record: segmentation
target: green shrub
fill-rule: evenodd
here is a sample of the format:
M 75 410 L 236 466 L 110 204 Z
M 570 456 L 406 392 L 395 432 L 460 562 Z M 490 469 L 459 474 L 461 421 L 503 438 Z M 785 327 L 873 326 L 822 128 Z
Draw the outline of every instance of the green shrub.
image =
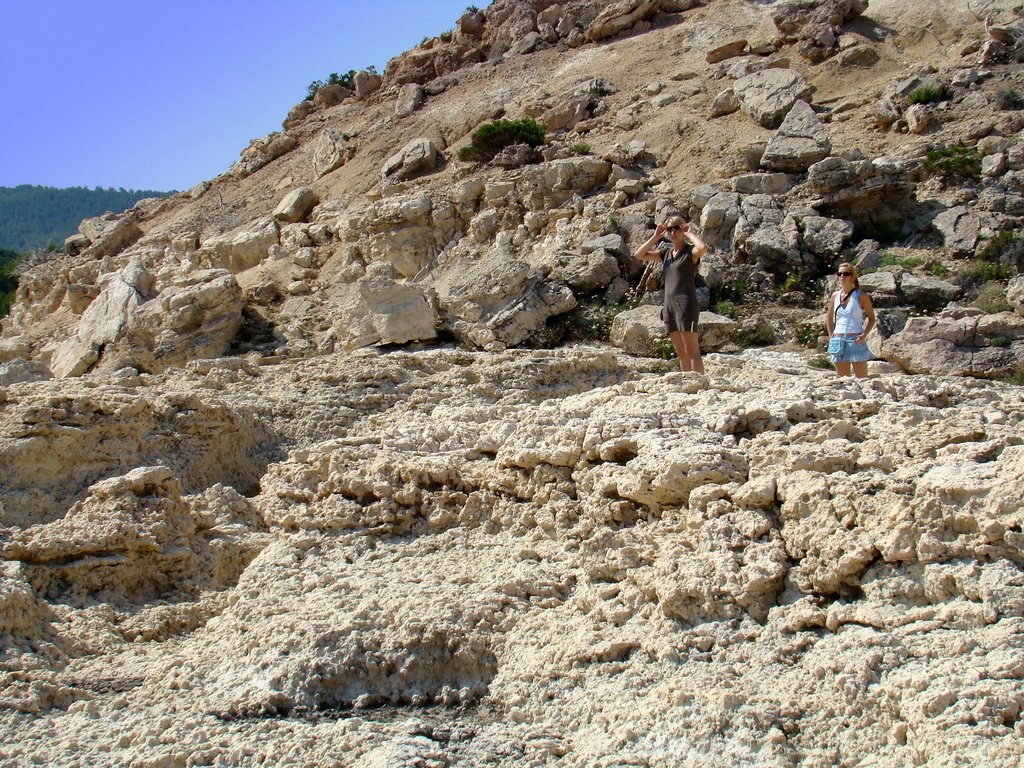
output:
M 1020 367 L 1013 373 L 1003 379 L 1004 382 L 1020 386 L 1024 386 L 1024 366 Z
M 984 284 L 979 291 L 973 305 L 987 313 L 992 314 L 1010 310 L 1010 307 L 1006 299 L 1004 286 L 997 281 L 991 281 Z
M 310 83 L 307 88 L 307 95 L 304 99 L 308 101 L 313 99 L 319 90 L 329 85 L 340 85 L 350 90 L 354 89 L 353 79 L 356 73 L 355 70 L 350 70 L 342 76 L 337 73 L 331 73 L 326 81 L 322 80 L 316 80 Z M 374 70 L 371 66 L 370 70 Z
M 534 334 L 531 340 L 532 346 L 542 348 L 552 348 L 575 342 L 600 342 L 604 343 L 609 342 L 612 322 L 621 307 L 596 301 L 581 303 L 567 313 L 549 318 L 544 328 Z
M 574 154 L 579 155 L 588 155 L 592 154 L 592 149 L 589 144 L 583 143 L 579 143 L 572 145 L 571 149 Z
M 929 150 L 922 164 L 922 169 L 929 175 L 940 177 L 944 182 L 956 179 L 967 180 L 975 180 L 981 177 L 981 162 L 977 148 L 960 145 L 956 145 L 951 147 Z
M 742 348 L 773 345 L 776 341 L 774 331 L 766 324 L 759 324 L 753 332 L 743 329 L 739 329 L 733 333 L 732 338 L 733 343 Z
M 1010 338 L 1002 336 L 995 336 L 990 339 L 990 345 L 994 347 L 1005 348 L 1010 347 L 1012 342 Z
M 503 41 L 492 47 L 489 53 L 488 59 L 489 63 L 496 65 L 502 61 L 505 53 L 510 49 L 511 45 L 507 42 Z
M 998 90 L 995 98 L 995 102 L 997 109 L 1007 111 L 1024 109 L 1024 99 L 1018 91 L 1012 88 L 1005 87 Z
M 803 347 L 810 348 L 815 348 L 822 333 L 822 325 L 818 322 L 801 323 L 796 326 L 795 333 L 797 340 Z
M 734 302 L 730 300 L 723 300 L 718 302 L 713 306 L 712 311 L 717 314 L 735 319 L 737 319 L 738 313 L 737 308 Z
M 526 118 L 519 121 L 497 120 L 483 125 L 473 133 L 470 145 L 460 149 L 458 155 L 461 160 L 467 161 L 488 162 L 507 146 L 514 144 L 527 144 L 532 147 L 540 146 L 544 143 L 546 128 L 531 118 Z
M 834 366 L 827 357 L 819 356 L 809 358 L 808 362 L 808 366 L 814 368 L 824 370 L 833 370 Z
M 1015 233 L 1008 231 L 1003 231 L 994 236 L 977 254 L 977 260 L 985 263 L 998 265 L 1003 268 L 1004 275 L 998 279 L 1005 279 L 1010 277 L 1012 272 L 1020 272 L 1024 258 L 1024 239 L 1018 238 Z
M 911 92 L 906 98 L 907 104 L 923 104 L 932 103 L 940 101 L 944 98 L 944 88 L 936 86 L 926 85 L 918 88 Z
M 886 251 L 881 260 L 881 266 L 900 266 L 906 269 L 912 270 L 923 265 L 927 259 L 919 256 L 901 256 Z
M 932 262 L 926 265 L 925 270 L 934 277 L 944 278 L 949 275 L 949 269 L 944 265 L 937 262 Z
M 654 356 L 666 360 L 672 360 L 676 358 L 676 352 L 670 340 L 667 336 L 658 336 L 650 340 L 651 351 Z

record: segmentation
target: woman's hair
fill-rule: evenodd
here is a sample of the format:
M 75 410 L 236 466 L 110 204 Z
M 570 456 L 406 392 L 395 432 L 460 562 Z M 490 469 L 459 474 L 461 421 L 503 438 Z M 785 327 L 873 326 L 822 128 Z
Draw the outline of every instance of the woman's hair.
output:
M 848 262 L 841 262 L 837 267 L 837 272 L 845 267 L 849 269 L 853 274 L 854 285 L 855 289 L 860 290 L 861 288 L 859 281 L 858 272 L 855 266 Z
M 682 216 L 677 214 L 668 217 L 665 221 L 665 224 L 669 226 L 676 224 L 682 225 L 686 223 Z

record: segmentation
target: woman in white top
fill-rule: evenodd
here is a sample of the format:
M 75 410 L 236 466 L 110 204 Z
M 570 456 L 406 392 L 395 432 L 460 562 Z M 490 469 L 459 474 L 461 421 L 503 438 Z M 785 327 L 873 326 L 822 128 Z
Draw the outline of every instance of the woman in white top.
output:
M 825 323 L 831 340 L 841 340 L 839 352 L 830 352 L 830 358 L 839 376 L 854 375 L 859 378 L 867 378 L 867 362 L 871 357 L 865 339 L 875 324 L 876 319 L 870 298 L 860 287 L 855 268 L 850 264 L 846 262 L 839 265 L 837 272 L 840 283 L 840 289 L 832 293 L 825 312 Z

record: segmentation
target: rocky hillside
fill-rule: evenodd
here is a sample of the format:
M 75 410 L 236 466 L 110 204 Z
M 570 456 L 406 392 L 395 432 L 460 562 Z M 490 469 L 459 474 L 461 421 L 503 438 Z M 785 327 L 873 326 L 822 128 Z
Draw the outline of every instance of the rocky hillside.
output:
M 498 0 L 346 88 L 331 84 L 287 114 L 281 131 L 253 142 L 227 172 L 187 192 L 83 223 L 62 255 L 27 266 L 0 338 L 0 762 L 15 765 L 131 765 L 1016 766 L 1024 756 L 1023 390 L 1012 382 L 1024 365 L 1024 140 L 1024 21 L 1013 2 L 630 0 L 610 3 Z M 658 220 L 678 210 L 715 246 L 702 265 L 707 377 L 669 372 L 657 319 L 657 279 L 628 258 Z M 840 260 L 856 262 L 879 311 L 872 379 L 849 382 L 812 367 L 831 275 Z M 510 144 L 488 161 L 464 159 L 478 129 L 497 118 L 545 125 L 544 144 Z

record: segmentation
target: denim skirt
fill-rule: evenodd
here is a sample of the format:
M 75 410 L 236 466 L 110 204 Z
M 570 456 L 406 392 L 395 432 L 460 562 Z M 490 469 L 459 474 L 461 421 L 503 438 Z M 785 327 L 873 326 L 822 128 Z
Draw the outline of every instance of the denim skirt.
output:
M 829 360 L 834 364 L 841 363 L 867 362 L 873 358 L 866 342 L 855 343 L 854 337 L 843 338 L 842 350 L 838 353 L 829 353 Z

